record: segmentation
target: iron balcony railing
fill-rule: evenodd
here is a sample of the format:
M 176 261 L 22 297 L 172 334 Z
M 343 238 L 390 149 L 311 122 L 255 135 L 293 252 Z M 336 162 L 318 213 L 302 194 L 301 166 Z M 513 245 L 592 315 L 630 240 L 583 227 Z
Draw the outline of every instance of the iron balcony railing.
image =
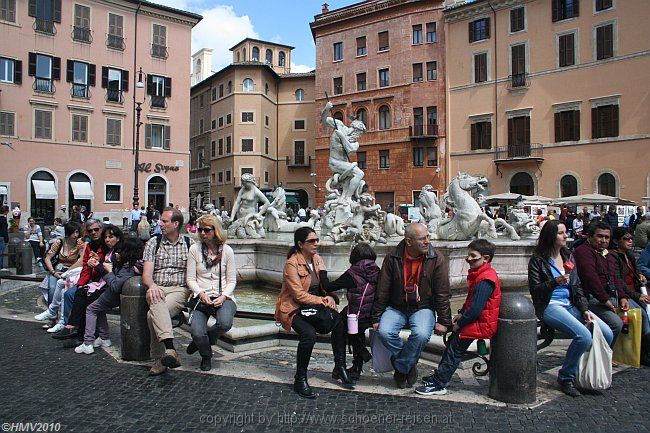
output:
M 122 90 L 108 89 L 107 88 L 105 100 L 108 102 L 122 103 L 124 102 Z
M 528 74 L 526 73 L 521 73 L 517 74 L 509 75 L 508 88 L 511 90 L 515 90 L 529 87 L 530 84 Z
M 166 108 L 166 99 L 164 96 L 160 96 L 152 95 L 150 98 L 151 103 L 151 107 L 158 108 Z
M 495 160 L 522 159 L 531 158 L 538 159 L 543 158 L 543 145 L 538 143 L 532 144 L 522 144 L 500 147 L 496 148 L 495 155 Z
M 292 156 L 286 156 L 286 163 L 288 167 L 310 167 L 313 157 L 308 155 L 302 154 L 295 154 Z
M 56 35 L 56 28 L 53 22 L 55 21 L 36 18 L 33 25 L 33 30 L 37 32 L 46 34 L 51 35 Z
M 70 92 L 73 97 L 88 99 L 91 97 L 90 89 L 88 85 L 82 84 L 77 84 L 73 83 Z
M 36 77 L 33 86 L 33 90 L 38 92 L 51 93 L 55 93 L 55 87 L 52 79 L 46 78 L 40 78 Z
M 85 27 L 73 26 L 72 39 L 75 41 L 87 43 L 92 43 L 93 38 L 92 37 L 92 32 L 90 28 Z
M 106 46 L 113 49 L 124 51 L 126 47 L 124 39 L 122 36 L 109 34 L 107 36 L 106 42 Z
M 410 137 L 433 137 L 438 136 L 438 124 L 417 124 L 409 127 Z
M 165 59 L 169 56 L 168 55 L 167 47 L 163 45 L 153 44 L 151 46 L 151 53 L 152 57 L 160 58 Z

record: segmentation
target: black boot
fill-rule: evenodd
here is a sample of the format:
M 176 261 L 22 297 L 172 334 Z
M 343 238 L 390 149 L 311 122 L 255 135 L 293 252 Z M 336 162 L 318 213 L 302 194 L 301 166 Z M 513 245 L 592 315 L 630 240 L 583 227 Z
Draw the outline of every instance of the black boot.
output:
M 353 362 L 352 367 L 348 368 L 347 371 L 348 375 L 351 379 L 355 381 L 359 380 L 361 374 L 363 370 L 362 368 L 364 362 L 362 358 L 360 357 L 355 353 L 355 356 Z
M 354 381 L 350 378 L 346 369 L 346 340 L 342 323 L 339 323 L 332 333 L 331 340 L 335 363 L 335 366 L 332 372 L 332 378 L 341 381 L 345 386 L 347 388 L 352 388 Z
M 294 384 L 294 391 L 303 398 L 315 398 L 315 394 L 308 383 L 307 378 L 307 370 L 310 359 L 313 346 L 309 345 L 302 346 L 299 344 L 297 352 L 297 366 Z
M 300 376 L 297 374 L 295 378 L 294 385 L 294 391 L 300 396 L 304 398 L 308 398 L 312 399 L 315 398 L 315 395 L 309 384 L 308 384 L 306 376 Z

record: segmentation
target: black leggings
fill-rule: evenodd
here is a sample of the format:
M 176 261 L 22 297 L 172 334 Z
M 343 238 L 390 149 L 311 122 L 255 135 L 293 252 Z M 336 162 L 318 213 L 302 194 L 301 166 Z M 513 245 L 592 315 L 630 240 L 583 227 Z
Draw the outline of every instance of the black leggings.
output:
M 297 376 L 306 376 L 307 369 L 313 348 L 316 341 L 317 333 L 313 324 L 317 319 L 313 316 L 304 317 L 298 313 L 294 317 L 292 323 L 292 327 L 299 337 L 297 353 Z M 331 339 L 333 351 L 336 359 L 337 352 L 342 351 L 344 357 L 345 350 L 346 332 L 343 317 L 331 332 Z
M 347 338 L 347 343 L 351 346 L 353 351 L 353 355 L 355 359 L 360 357 L 360 352 L 364 350 L 366 346 L 365 337 L 365 331 L 373 325 L 370 322 L 370 318 L 364 318 L 359 320 L 358 327 L 358 334 L 347 334 L 347 323 L 348 305 L 341 311 L 341 315 L 345 326 L 344 332 L 345 331 Z

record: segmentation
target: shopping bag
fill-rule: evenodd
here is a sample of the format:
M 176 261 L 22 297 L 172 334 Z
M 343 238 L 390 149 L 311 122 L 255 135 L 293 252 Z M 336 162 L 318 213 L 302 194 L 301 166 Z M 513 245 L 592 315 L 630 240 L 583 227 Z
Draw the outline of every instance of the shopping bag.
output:
M 388 372 L 393 370 L 391 359 L 392 354 L 388 348 L 384 344 L 379 337 L 378 333 L 371 329 L 370 332 L 370 337 L 372 356 L 372 360 L 373 370 L 378 373 Z
M 600 328 L 597 323 L 591 323 L 592 330 L 592 345 L 580 358 L 577 382 L 578 387 L 587 390 L 603 390 L 607 389 L 611 386 L 612 378 L 612 351 L 604 337 Z
M 642 311 L 638 308 L 628 310 L 629 330 L 628 334 L 620 333 L 616 342 L 613 353 L 613 360 L 618 363 L 624 364 L 639 368 L 640 366 L 642 323 Z M 617 312 L 621 317 L 623 314 L 618 308 Z

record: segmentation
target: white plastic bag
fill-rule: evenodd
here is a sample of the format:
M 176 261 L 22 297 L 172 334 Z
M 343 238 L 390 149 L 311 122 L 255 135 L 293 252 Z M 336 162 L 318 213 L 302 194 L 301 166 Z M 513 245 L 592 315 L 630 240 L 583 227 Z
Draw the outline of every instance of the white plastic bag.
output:
M 592 344 L 589 350 L 584 353 L 580 358 L 577 381 L 578 388 L 589 390 L 604 390 L 610 388 L 612 381 L 612 350 L 607 343 L 598 324 L 594 322 L 590 325 L 593 329 L 592 334 Z

